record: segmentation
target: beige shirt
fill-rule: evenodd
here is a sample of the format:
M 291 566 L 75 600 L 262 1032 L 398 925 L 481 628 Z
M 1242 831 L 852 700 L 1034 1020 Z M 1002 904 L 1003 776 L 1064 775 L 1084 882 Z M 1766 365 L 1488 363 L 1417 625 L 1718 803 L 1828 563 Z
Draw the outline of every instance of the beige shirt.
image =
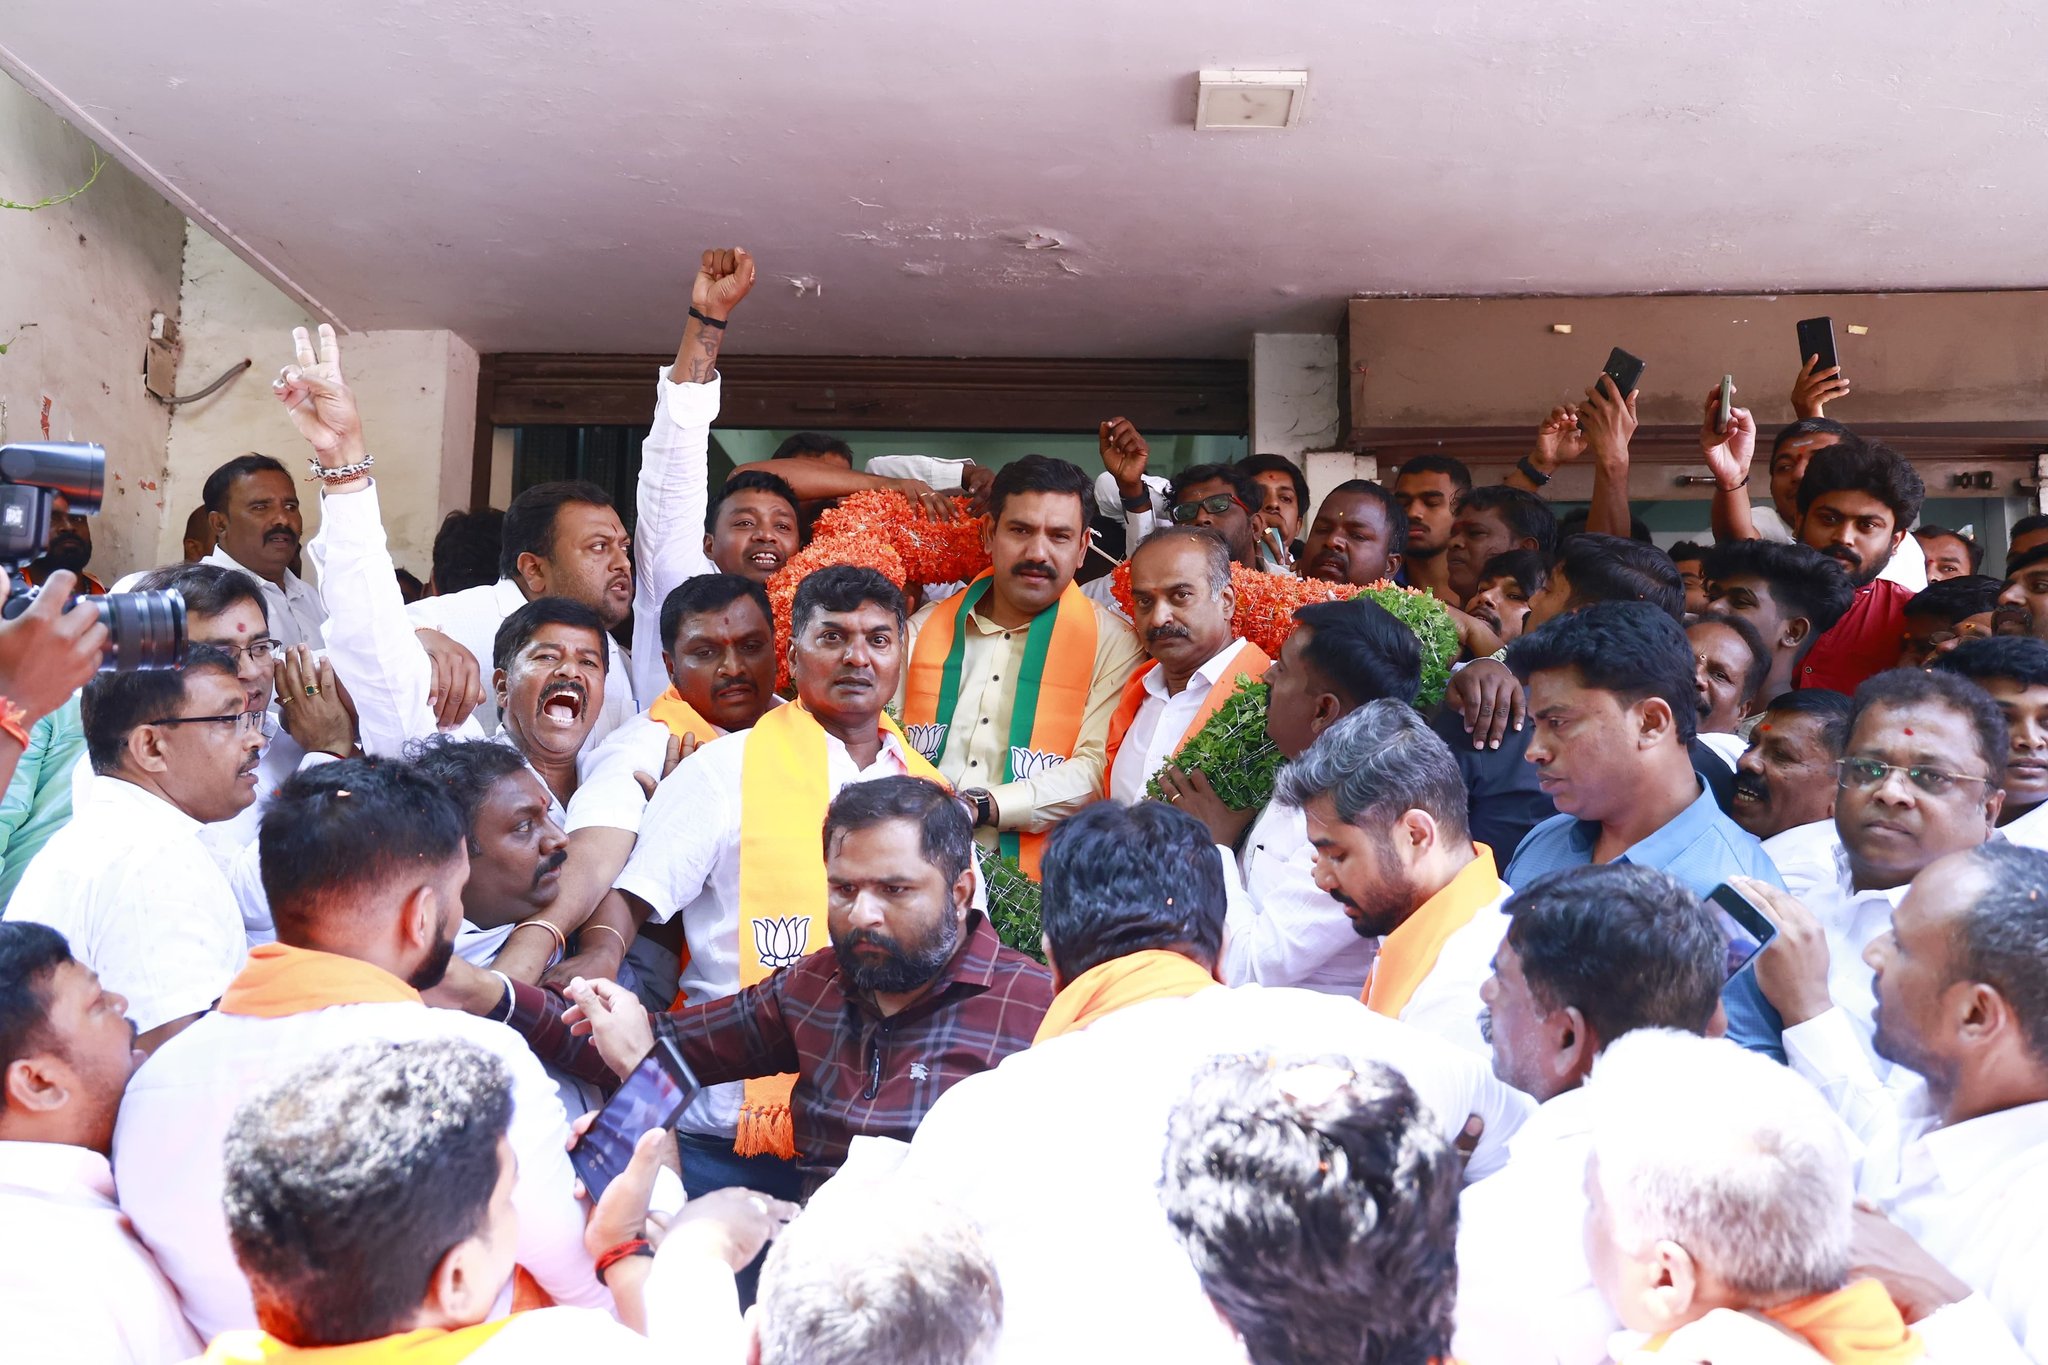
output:
M 934 764 L 957 789 L 982 788 L 990 792 L 998 806 L 1000 829 L 1040 833 L 1095 799 L 1103 791 L 1108 728 L 1126 682 L 1145 656 L 1130 626 L 1092 601 L 1097 617 L 1097 644 L 1088 700 L 1074 753 L 1065 758 L 1020 749 L 1015 758 L 1016 781 L 1004 782 L 1013 704 L 1029 632 L 1027 626 L 1004 630 L 975 610 L 966 623 L 957 710 L 948 722 L 943 748 Z M 909 640 L 911 650 L 924 623 L 946 603 L 935 603 L 919 611 L 911 622 Z M 983 830 L 984 842 L 993 842 L 992 832 Z

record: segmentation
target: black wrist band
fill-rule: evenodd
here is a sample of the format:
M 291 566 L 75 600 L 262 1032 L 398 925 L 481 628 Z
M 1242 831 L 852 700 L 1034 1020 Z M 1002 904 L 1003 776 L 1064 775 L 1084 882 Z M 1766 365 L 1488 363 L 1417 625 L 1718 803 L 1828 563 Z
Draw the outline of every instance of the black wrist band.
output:
M 1149 491 L 1143 491 L 1139 493 L 1123 497 L 1122 504 L 1126 511 L 1142 511 L 1149 510 L 1151 506 L 1151 499 Z
M 688 311 L 688 316 L 697 320 L 705 325 L 721 330 L 725 330 L 728 324 L 726 320 L 712 319 L 693 306 Z
M 1538 487 L 1546 486 L 1551 480 L 1551 475 L 1541 472 L 1531 462 L 1528 456 L 1524 455 L 1518 462 L 1517 469 L 1529 480 Z
M 1750 480 L 1750 476 L 1746 475 L 1739 483 L 1733 486 L 1721 484 L 1716 480 L 1716 486 L 1721 491 L 1731 493 L 1748 487 Z

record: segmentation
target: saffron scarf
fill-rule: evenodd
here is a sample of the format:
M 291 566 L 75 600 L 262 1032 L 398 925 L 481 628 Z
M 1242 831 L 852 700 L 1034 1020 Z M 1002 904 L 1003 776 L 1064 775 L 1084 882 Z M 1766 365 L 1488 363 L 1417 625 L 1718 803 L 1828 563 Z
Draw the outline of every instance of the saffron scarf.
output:
M 1185 956 L 1165 949 L 1142 950 L 1098 965 L 1082 973 L 1056 994 L 1033 1040 L 1034 1045 L 1085 1028 L 1099 1018 L 1123 1008 L 1152 1000 L 1187 996 L 1218 984 L 1209 971 Z
M 456 1330 L 420 1329 L 364 1342 L 324 1347 L 295 1347 L 259 1330 L 227 1332 L 216 1338 L 202 1358 L 203 1365 L 449 1365 L 466 1360 L 515 1319 L 509 1317 Z
M 830 798 L 826 731 L 799 701 L 767 711 L 749 732 L 742 764 L 739 869 L 739 976 L 744 989 L 830 943 L 826 917 L 827 890 L 821 832 Z M 743 1156 L 767 1153 L 787 1159 L 796 1156 L 789 1104 L 796 1076 L 788 1074 L 746 1080 L 734 1151 Z M 886 712 L 877 714 L 880 727 L 902 745 L 909 774 L 951 787 L 910 744 Z
M 380 967 L 357 959 L 272 941 L 250 949 L 244 967 L 225 990 L 217 1008 L 220 1013 L 274 1019 L 341 1005 L 380 1003 L 422 1003 L 419 992 Z
M 1270 666 L 1271 660 L 1258 646 L 1249 641 L 1242 641 L 1216 683 L 1212 685 L 1191 722 L 1170 748 L 1169 753 L 1175 753 L 1237 692 L 1242 680 L 1259 681 Z M 1108 794 L 1117 754 L 1126 735 L 1148 696 L 1144 681 L 1152 670 L 1143 667 L 1127 681 L 1109 727 L 1104 775 L 1103 794 Z
M 725 733 L 722 729 L 705 720 L 697 710 L 682 697 L 678 689 L 672 685 L 648 709 L 646 715 L 651 719 L 662 724 L 678 739 L 694 734 L 700 744 Z
M 1016 678 L 1002 781 L 1013 782 L 1052 762 L 1069 759 L 1077 746 L 1093 680 L 1099 628 L 1094 603 L 1070 583 L 1053 608 L 1039 613 L 1029 625 L 1022 665 Z M 909 661 L 903 708 L 904 723 L 917 751 L 934 764 L 942 758 L 957 711 L 970 614 L 993 588 L 992 570 L 985 570 L 964 588 L 941 602 L 920 630 Z M 1037 879 L 1045 835 L 1012 830 L 999 834 L 999 852 L 1018 861 L 1032 881 Z
M 1432 970 L 1447 939 L 1470 922 L 1479 909 L 1500 895 L 1500 883 L 1492 850 L 1486 844 L 1473 843 L 1475 857 L 1448 884 L 1381 941 L 1362 996 L 1363 1002 L 1376 1013 L 1397 1018 Z
M 1763 1310 L 1763 1315 L 1798 1335 L 1834 1365 L 1907 1365 L 1922 1358 L 1925 1349 L 1922 1339 L 1907 1324 L 1880 1281 L 1867 1278 L 1853 1282 L 1840 1290 Z

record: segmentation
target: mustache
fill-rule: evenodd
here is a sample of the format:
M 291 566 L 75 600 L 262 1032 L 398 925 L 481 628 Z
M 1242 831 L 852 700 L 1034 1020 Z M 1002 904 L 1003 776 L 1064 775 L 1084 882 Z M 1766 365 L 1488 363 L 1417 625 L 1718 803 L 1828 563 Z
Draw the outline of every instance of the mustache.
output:
M 1027 561 L 1015 563 L 1010 571 L 1013 576 L 1018 576 L 1028 572 L 1042 574 L 1049 577 L 1057 577 L 1057 572 L 1053 565 L 1044 561 Z
M 1477 1015 L 1478 1028 L 1483 1041 L 1491 1045 L 1493 1038 L 1490 1007 L 1482 1006 Z
M 587 704 L 588 696 L 587 688 L 581 683 L 572 679 L 561 679 L 549 684 L 540 695 L 539 702 L 543 705 L 555 696 L 566 694 L 573 695 L 581 705 Z
M 1189 639 L 1189 633 L 1185 628 L 1175 625 L 1162 625 L 1148 630 L 1146 637 L 1148 644 L 1165 639 Z
M 1860 568 L 1862 563 L 1861 557 L 1854 551 L 1845 546 L 1836 545 L 1824 549 L 1822 553 L 1843 563 L 1853 568 Z
M 1735 795 L 1746 795 L 1760 801 L 1768 801 L 1770 792 L 1768 783 L 1760 776 L 1744 772 L 1736 775 L 1731 789 Z
M 566 847 L 545 856 L 536 868 L 532 884 L 536 888 L 547 875 L 561 868 L 566 862 Z
M 291 529 L 288 525 L 280 524 L 267 529 L 265 533 L 265 539 L 276 537 L 286 538 L 295 541 L 299 540 L 299 534 Z

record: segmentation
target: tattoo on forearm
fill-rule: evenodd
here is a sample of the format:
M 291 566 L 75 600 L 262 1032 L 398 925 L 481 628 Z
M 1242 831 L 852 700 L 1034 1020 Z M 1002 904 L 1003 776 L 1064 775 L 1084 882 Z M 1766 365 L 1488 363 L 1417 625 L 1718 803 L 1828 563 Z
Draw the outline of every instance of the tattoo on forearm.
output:
M 707 383 L 714 373 L 722 335 L 720 329 L 705 327 L 693 318 L 688 325 L 682 345 L 686 383 Z

